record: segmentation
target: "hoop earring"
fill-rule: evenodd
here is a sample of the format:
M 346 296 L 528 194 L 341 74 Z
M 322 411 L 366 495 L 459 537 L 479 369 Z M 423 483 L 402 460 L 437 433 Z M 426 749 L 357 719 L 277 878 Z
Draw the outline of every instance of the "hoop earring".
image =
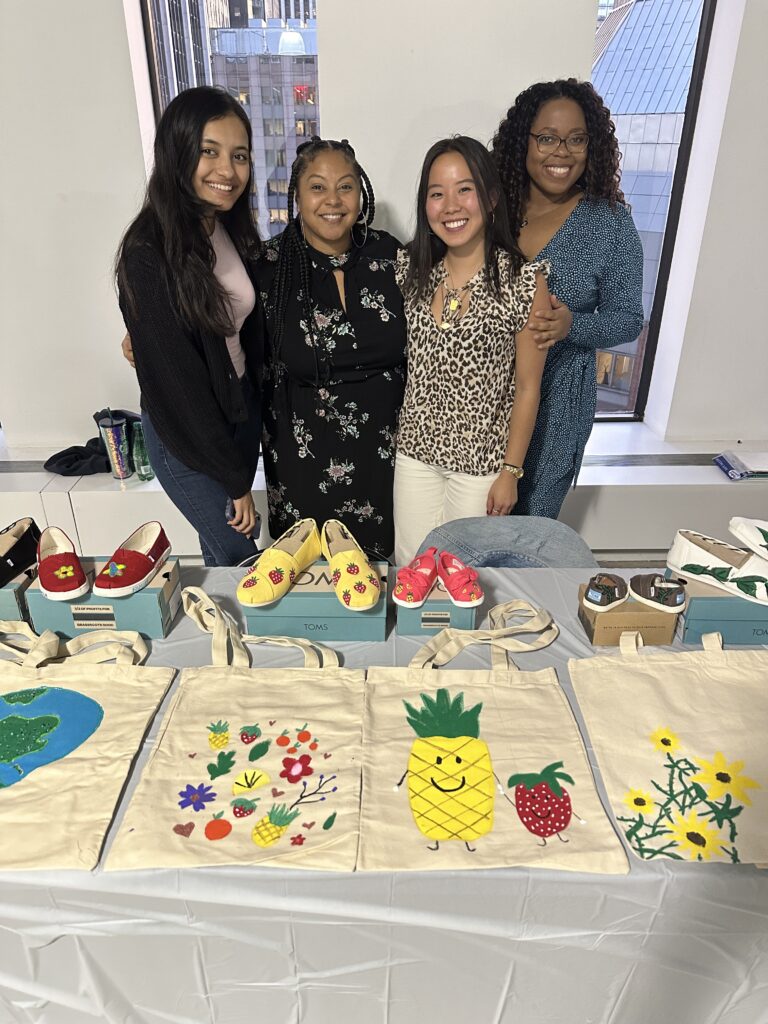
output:
M 361 212 L 351 231 L 351 239 L 354 246 L 359 248 L 363 247 L 366 243 L 368 235 L 368 224 L 367 220 L 363 218 L 362 212 Z M 364 229 L 363 238 L 361 242 L 358 243 L 355 239 L 355 228 L 360 227 L 361 225 Z

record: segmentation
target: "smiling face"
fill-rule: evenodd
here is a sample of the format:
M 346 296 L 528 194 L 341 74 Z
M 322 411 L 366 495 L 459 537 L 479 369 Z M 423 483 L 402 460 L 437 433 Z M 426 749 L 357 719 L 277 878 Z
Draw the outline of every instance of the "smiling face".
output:
M 228 212 L 247 188 L 250 174 L 250 154 L 246 129 L 241 120 L 233 113 L 226 116 L 208 121 L 204 126 L 200 147 L 200 158 L 192 179 L 192 185 L 197 196 L 214 209 L 215 213 Z
M 581 153 L 571 153 L 562 141 L 554 152 L 546 154 L 539 152 L 537 142 L 533 135 L 550 134 L 558 136 L 563 139 L 586 134 L 587 130 L 584 114 L 578 103 L 568 98 L 557 98 L 544 103 L 539 109 L 531 126 L 526 161 L 526 167 L 531 183 L 531 188 L 554 200 L 561 199 L 572 192 L 585 170 L 588 157 L 588 149 Z
M 483 247 L 486 227 L 484 212 L 480 204 L 477 187 L 467 162 L 460 153 L 449 151 L 436 158 L 430 169 L 426 200 L 426 217 L 431 229 L 451 250 L 469 252 L 476 247 Z
M 305 240 L 311 246 L 321 252 L 331 255 L 337 255 L 347 251 L 351 244 L 351 230 L 361 210 L 361 195 L 360 182 L 348 157 L 340 151 L 322 151 L 304 168 L 298 180 L 296 201 Z

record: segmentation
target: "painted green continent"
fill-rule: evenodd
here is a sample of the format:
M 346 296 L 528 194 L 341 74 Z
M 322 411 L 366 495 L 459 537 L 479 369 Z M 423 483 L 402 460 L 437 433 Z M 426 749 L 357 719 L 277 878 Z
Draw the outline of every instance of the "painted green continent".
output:
M 38 688 L 28 689 L 5 694 L 2 699 L 8 704 L 12 704 L 16 703 L 28 705 L 49 691 L 47 687 Z
M 46 746 L 48 734 L 54 731 L 60 723 L 60 718 L 55 715 L 46 715 L 35 718 L 28 718 L 12 715 L 0 720 L 0 763 L 12 763 L 25 755 L 42 749 Z

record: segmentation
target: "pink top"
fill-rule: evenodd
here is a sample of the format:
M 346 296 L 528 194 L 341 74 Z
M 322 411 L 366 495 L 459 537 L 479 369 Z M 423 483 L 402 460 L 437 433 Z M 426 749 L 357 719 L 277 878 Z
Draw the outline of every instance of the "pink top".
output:
M 243 323 L 255 306 L 255 291 L 241 259 L 228 233 L 217 218 L 211 240 L 215 255 L 214 273 L 218 281 L 229 296 L 233 321 L 237 330 L 235 334 L 225 339 L 230 357 L 238 378 L 242 377 L 246 370 L 245 357 L 240 341 L 239 332 Z

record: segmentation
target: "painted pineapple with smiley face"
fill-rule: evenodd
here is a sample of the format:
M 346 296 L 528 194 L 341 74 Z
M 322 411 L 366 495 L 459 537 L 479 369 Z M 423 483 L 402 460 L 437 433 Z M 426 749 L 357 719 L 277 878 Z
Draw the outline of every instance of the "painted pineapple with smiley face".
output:
M 465 711 L 463 692 L 452 699 L 447 689 L 440 688 L 434 697 L 421 693 L 422 706 L 418 709 L 404 701 L 408 722 L 418 737 L 411 748 L 407 769 L 409 801 L 417 827 L 427 837 L 436 841 L 433 850 L 439 849 L 439 840 L 457 839 L 464 841 L 470 851 L 469 842 L 491 831 L 493 823 L 495 780 L 488 747 L 479 737 L 479 714 L 482 708 L 481 703 Z

